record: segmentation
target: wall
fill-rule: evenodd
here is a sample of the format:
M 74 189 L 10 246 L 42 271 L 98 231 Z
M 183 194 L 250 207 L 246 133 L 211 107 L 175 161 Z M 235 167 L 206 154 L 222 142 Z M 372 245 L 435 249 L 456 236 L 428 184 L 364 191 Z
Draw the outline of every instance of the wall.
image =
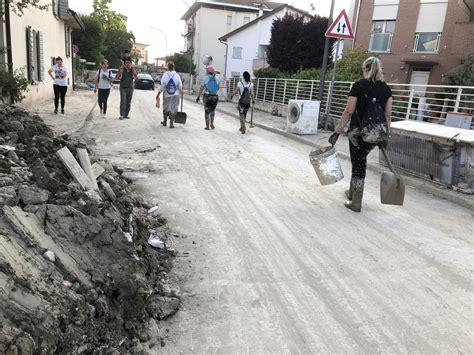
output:
M 458 0 L 449 0 L 442 35 L 440 41 L 438 54 L 421 54 L 412 52 L 415 36 L 418 15 L 420 8 L 420 0 L 400 0 L 390 54 L 376 53 L 382 58 L 386 80 L 395 83 L 409 83 L 412 70 L 423 67 L 423 64 L 407 64 L 406 61 L 433 62 L 438 64 L 431 67 L 429 84 L 435 85 L 441 83 L 443 75 L 460 64 L 463 57 L 474 50 L 474 22 L 469 22 L 469 17 L 458 4 Z M 368 48 L 374 1 L 370 0 L 362 0 L 356 38 L 355 47 Z
M 15 70 L 21 68 L 26 69 L 27 63 L 26 29 L 29 25 L 34 30 L 43 32 L 44 50 L 44 63 L 45 77 L 44 81 L 35 83 L 29 86 L 29 91 L 22 103 L 26 106 L 30 106 L 35 103 L 54 98 L 53 89 L 53 81 L 46 72 L 51 66 L 51 58 L 59 56 L 63 58 L 64 64 L 69 70 L 69 93 L 72 87 L 72 57 L 66 57 L 65 40 L 65 26 L 64 22 L 54 17 L 51 8 L 47 10 L 43 11 L 31 7 L 26 9 L 21 17 L 11 12 L 12 53 L 13 57 L 13 66 Z M 50 4 L 52 1 L 41 0 L 41 4 Z
M 244 17 L 250 17 L 250 21 L 255 19 L 257 12 L 237 11 L 202 7 L 195 12 L 195 21 L 194 48 L 193 59 L 196 65 L 196 70 L 199 81 L 205 74 L 205 67 L 202 63 L 202 57 L 205 55 L 211 55 L 213 58 L 213 65 L 217 71 L 224 73 L 225 69 L 226 51 L 226 46 L 217 39 L 243 25 Z M 227 16 L 232 16 L 232 24 L 227 26 Z

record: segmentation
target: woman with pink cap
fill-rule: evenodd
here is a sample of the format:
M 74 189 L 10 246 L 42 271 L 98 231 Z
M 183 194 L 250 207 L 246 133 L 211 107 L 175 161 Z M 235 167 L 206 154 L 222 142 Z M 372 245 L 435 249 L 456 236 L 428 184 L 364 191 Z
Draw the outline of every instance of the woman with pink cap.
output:
M 219 80 L 216 76 L 214 67 L 210 66 L 206 66 L 206 75 L 201 82 L 201 86 L 200 86 L 196 100 L 196 102 L 199 102 L 201 94 L 204 90 L 203 102 L 205 109 L 205 118 L 206 130 L 213 129 L 215 128 L 214 124 L 215 110 L 217 106 L 218 100 Z

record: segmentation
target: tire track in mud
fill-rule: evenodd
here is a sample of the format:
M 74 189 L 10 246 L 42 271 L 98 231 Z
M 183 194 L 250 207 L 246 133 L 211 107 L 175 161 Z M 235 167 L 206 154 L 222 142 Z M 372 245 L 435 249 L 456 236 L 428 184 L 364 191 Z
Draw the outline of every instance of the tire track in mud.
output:
M 162 148 L 171 150 L 180 159 L 179 166 L 214 215 L 223 219 L 219 227 L 225 226 L 223 245 L 228 243 L 235 251 L 231 265 L 235 264 L 244 279 L 234 286 L 250 287 L 249 293 L 258 295 L 261 306 L 249 327 L 258 333 L 248 342 L 255 345 L 261 340 L 274 341 L 273 350 L 291 349 L 297 352 L 328 351 L 426 351 L 433 352 L 436 347 L 425 341 L 418 328 L 422 329 L 427 320 L 426 314 L 413 312 L 417 307 L 434 300 L 416 290 L 427 280 L 438 275 L 428 269 L 446 266 L 436 264 L 437 260 L 402 237 L 411 233 L 410 227 L 417 220 L 408 213 L 382 209 L 374 210 L 369 203 L 363 215 L 353 215 L 332 206 L 343 201 L 341 188 L 317 189 L 314 184 L 301 189 L 301 184 L 308 180 L 307 173 L 293 170 L 302 167 L 296 162 L 301 154 L 292 152 L 285 167 L 278 163 L 277 153 L 297 147 L 294 143 L 272 147 L 274 154 L 270 157 L 259 145 L 268 143 L 265 133 L 261 135 L 230 136 L 227 122 L 216 121 L 216 131 L 206 132 L 194 123 L 195 107 L 188 113 L 189 125 L 172 130 L 160 126 L 158 115 L 148 106 L 142 106 L 136 127 L 139 132 L 141 123 L 163 144 Z M 401 266 L 415 277 L 394 282 L 379 279 L 375 270 L 389 258 L 389 264 L 382 267 L 383 274 L 395 277 L 393 269 Z M 461 276 L 453 285 L 449 281 L 458 274 L 447 266 L 446 272 L 439 271 L 445 280 L 437 285 L 447 297 L 449 287 L 462 287 L 470 284 Z M 440 319 L 426 330 L 428 337 L 437 337 L 443 350 L 455 350 L 446 347 L 447 339 L 443 343 Z M 448 329 L 467 328 L 455 323 L 468 324 L 468 319 L 462 316 L 450 318 L 447 310 L 442 321 L 449 322 Z M 165 153 L 155 152 L 133 162 L 135 166 L 162 158 Z M 459 306 L 469 313 L 468 305 L 452 296 L 448 300 L 451 310 Z M 257 319 L 266 321 L 274 336 L 258 332 Z M 429 221 L 416 227 L 417 232 L 433 233 Z M 359 231 L 360 237 L 338 235 L 341 229 Z M 448 338 L 460 347 L 468 342 L 468 333 L 459 339 Z M 386 224 L 395 223 L 405 222 L 406 227 L 391 231 Z M 342 226 L 329 225 L 339 213 L 344 221 Z M 221 156 L 211 148 L 224 145 L 228 151 Z M 240 301 L 237 293 L 231 296 L 234 303 L 250 302 L 249 296 Z M 368 232 L 365 220 L 376 216 Z M 399 282 L 403 290 L 396 292 L 392 288 Z M 367 200 L 373 202 L 375 198 L 369 189 Z M 334 192 L 341 195 L 340 202 L 334 202 Z M 248 318 L 237 313 L 237 319 L 243 322 Z M 415 299 L 407 307 L 401 302 Z M 163 174 L 172 173 L 177 166 L 172 167 Z M 251 351 L 269 350 L 264 346 Z M 230 152 L 233 148 L 240 149 L 240 153 Z M 333 236 L 330 242 L 325 240 L 325 236 Z M 321 223 L 307 223 L 319 219 Z M 149 137 L 139 143 L 148 143 Z M 288 181 L 288 175 L 296 181 Z M 445 234 L 438 233 L 440 239 Z

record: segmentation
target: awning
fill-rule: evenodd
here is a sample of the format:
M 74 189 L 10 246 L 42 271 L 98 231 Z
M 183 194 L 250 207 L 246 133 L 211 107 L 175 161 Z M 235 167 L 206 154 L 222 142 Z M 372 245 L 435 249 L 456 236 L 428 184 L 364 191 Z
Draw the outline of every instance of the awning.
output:
M 78 29 L 83 30 L 85 30 L 85 26 L 80 17 L 76 12 L 70 9 L 68 9 L 69 17 L 70 18 L 66 21 L 65 22 L 70 28 L 78 30 Z

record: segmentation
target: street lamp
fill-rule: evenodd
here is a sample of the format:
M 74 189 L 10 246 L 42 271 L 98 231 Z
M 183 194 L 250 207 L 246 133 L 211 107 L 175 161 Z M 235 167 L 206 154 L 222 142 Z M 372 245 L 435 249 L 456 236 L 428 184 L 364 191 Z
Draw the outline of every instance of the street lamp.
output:
M 164 36 L 165 40 L 165 61 L 167 61 L 167 53 L 168 55 L 167 46 L 167 37 L 164 32 L 157 28 L 153 27 L 148 27 L 151 29 L 155 30 L 159 32 Z

